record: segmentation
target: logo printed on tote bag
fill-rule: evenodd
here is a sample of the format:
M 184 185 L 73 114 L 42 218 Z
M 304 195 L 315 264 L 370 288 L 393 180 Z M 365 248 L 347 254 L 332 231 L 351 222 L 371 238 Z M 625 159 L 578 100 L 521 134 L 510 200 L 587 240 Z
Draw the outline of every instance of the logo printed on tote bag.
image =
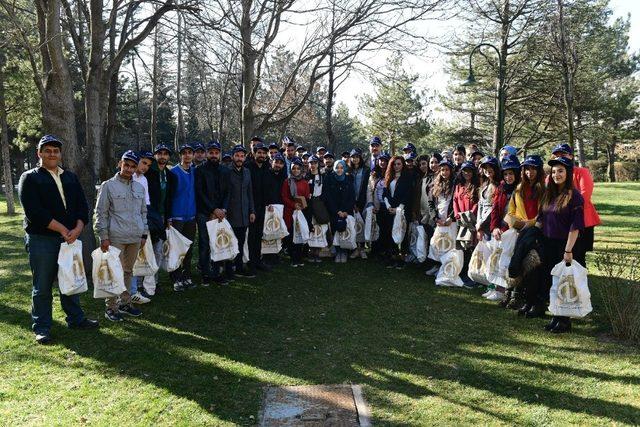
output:
M 573 274 L 562 277 L 558 287 L 557 293 L 560 300 L 564 303 L 568 304 L 577 302 L 579 298 L 575 281 Z

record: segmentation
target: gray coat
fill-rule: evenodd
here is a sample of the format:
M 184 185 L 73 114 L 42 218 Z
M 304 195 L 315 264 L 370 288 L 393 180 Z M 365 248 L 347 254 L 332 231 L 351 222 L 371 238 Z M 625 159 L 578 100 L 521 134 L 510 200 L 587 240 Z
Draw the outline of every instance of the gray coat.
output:
M 226 174 L 228 194 L 226 210 L 226 216 L 232 227 L 245 227 L 249 225 L 249 214 L 255 214 L 251 176 L 250 171 L 244 167 L 239 171 L 234 166 L 230 172 Z
M 139 183 L 134 181 L 121 178 L 118 172 L 114 177 L 102 183 L 100 187 L 95 209 L 95 230 L 101 240 L 109 239 L 112 243 L 127 244 L 139 242 L 143 235 L 148 235 L 147 214 L 147 208 L 145 202 L 145 188 Z

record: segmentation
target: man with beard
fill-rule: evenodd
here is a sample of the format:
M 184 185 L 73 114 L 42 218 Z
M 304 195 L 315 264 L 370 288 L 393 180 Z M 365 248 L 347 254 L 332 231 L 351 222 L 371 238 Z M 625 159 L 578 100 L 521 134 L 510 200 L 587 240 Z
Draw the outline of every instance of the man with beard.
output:
M 247 228 L 249 225 L 254 223 L 256 219 L 251 178 L 251 174 L 248 169 L 244 166 L 246 153 L 246 149 L 241 145 L 236 145 L 232 151 L 233 166 L 230 172 L 227 176 L 228 194 L 227 213 L 227 218 L 231 226 L 238 241 L 238 248 L 239 252 L 235 259 L 235 275 L 248 278 L 256 277 L 254 269 L 245 270 L 243 267 L 243 251 Z M 232 277 L 231 262 L 226 262 L 226 271 L 227 277 Z
M 279 153 L 278 145 L 274 142 L 272 143 L 270 143 L 268 147 L 269 155 L 269 159 L 272 163 L 274 159 L 277 153 L 278 155 Z
M 327 151 L 323 157 L 324 161 L 324 164 L 323 173 L 327 175 L 327 176 L 333 173 L 333 167 L 335 160 L 334 154 L 328 151 Z
M 148 170 L 145 174 L 148 183 L 149 203 L 147 214 L 147 219 L 155 257 L 158 265 L 161 265 L 164 257 L 163 250 L 163 244 L 166 239 L 166 235 L 165 231 L 168 224 L 168 216 L 171 209 L 171 190 L 175 176 L 169 173 L 168 163 L 171 155 L 171 151 L 168 146 L 159 143 L 154 150 L 155 163 Z M 144 285 L 144 289 L 149 296 L 155 295 L 158 282 L 158 275 L 156 274 L 154 281 L 145 280 Z
M 279 204 L 283 204 L 281 193 L 281 189 L 284 181 L 286 180 L 287 176 L 284 170 L 285 164 L 285 157 L 279 153 L 275 155 L 268 173 L 268 182 L 265 203 L 268 205 Z M 262 257 L 268 265 L 276 265 L 279 261 L 278 254 L 267 254 Z
M 211 220 L 216 219 L 221 220 L 225 218 L 226 212 L 224 208 L 228 201 L 228 197 L 224 185 L 229 169 L 220 165 L 221 145 L 217 140 L 212 140 L 207 147 L 207 161 L 195 170 L 196 217 L 199 234 L 199 265 L 202 276 L 202 283 L 205 287 L 213 283 L 225 285 L 229 282 L 221 275 L 220 270 L 222 263 L 212 263 L 210 251 L 209 238 L 206 223 Z
M 286 136 L 283 139 L 283 144 L 285 151 L 285 173 L 288 175 L 290 168 L 291 162 L 296 155 L 296 145 L 295 141 Z
M 271 175 L 267 158 L 267 147 L 260 142 L 254 145 L 254 161 L 246 166 L 251 173 L 251 177 L 255 215 L 255 221 L 249 225 L 248 241 L 249 257 L 249 271 L 262 270 L 266 270 L 270 269 L 261 261 L 261 254 L 262 238 L 265 215 L 265 208 L 271 204 L 268 201 L 270 190 L 270 181 Z
M 203 144 L 199 142 L 198 142 L 193 145 L 194 155 L 193 162 L 193 166 L 196 167 L 202 164 L 206 161 L 206 152 L 205 148 Z

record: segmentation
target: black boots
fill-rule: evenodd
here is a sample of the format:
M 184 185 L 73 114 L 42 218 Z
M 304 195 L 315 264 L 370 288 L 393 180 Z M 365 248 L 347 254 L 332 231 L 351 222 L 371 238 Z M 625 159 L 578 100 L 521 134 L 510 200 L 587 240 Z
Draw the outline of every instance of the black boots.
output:
M 545 330 L 549 331 L 553 333 L 566 333 L 571 331 L 571 321 L 569 317 L 554 316 L 549 324 L 545 325 Z

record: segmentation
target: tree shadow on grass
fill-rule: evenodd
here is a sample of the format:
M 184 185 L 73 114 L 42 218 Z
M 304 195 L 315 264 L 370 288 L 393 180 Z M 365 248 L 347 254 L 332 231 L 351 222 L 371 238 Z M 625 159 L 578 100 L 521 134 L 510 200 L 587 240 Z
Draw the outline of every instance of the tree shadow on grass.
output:
M 468 348 L 499 346 L 516 352 L 523 351 L 523 343 L 517 335 L 528 334 L 536 341 L 544 321 L 526 323 L 463 290 L 437 289 L 420 274 L 411 270 L 403 272 L 402 280 L 391 281 L 389 272 L 371 264 L 355 264 L 335 272 L 342 280 L 327 280 L 322 274 L 327 267 L 301 269 L 294 272 L 279 269 L 252 282 L 240 281 L 229 287 L 202 288 L 180 295 L 168 293 L 158 295 L 152 304 L 144 307 L 144 319 L 128 321 L 123 325 L 105 325 L 106 330 L 123 329 L 114 333 L 81 334 L 70 331 L 61 332 L 56 341 L 82 356 L 97 360 L 115 372 L 149 383 L 192 401 L 224 420 L 243 424 L 248 414 L 257 414 L 262 386 L 269 384 L 325 384 L 351 382 L 362 384 L 374 390 L 373 394 L 397 394 L 415 400 L 438 393 L 397 375 L 403 373 L 449 381 L 504 397 L 540 404 L 550 408 L 603 417 L 622 423 L 638 423 L 638 408 L 606 400 L 578 396 L 545 387 L 528 385 L 537 377 L 530 372 L 532 365 L 537 371 L 548 369 L 544 364 L 534 364 L 519 371 L 517 361 Z M 515 369 L 524 379 L 520 382 L 491 369 L 478 369 L 477 364 L 488 360 Z M 27 325 L 28 312 L 5 306 L 0 321 Z M 452 401 L 512 424 L 521 418 L 480 408 L 473 402 Z M 619 381 L 614 375 L 581 370 L 576 377 L 601 381 Z M 485 326 L 488 319 L 502 326 L 500 335 Z M 358 266 L 368 268 L 365 280 L 352 274 Z M 551 364 L 551 375 L 567 373 L 561 364 Z M 397 409 L 398 402 L 390 402 L 381 411 Z M 87 304 L 97 311 L 101 311 L 101 301 Z M 576 328 L 579 334 L 590 327 L 581 325 Z M 376 372 L 377 376 L 364 375 L 362 370 Z M 552 357 L 554 349 L 543 349 Z M 579 338 L 558 336 L 558 340 Z M 380 425 L 390 421 L 380 417 Z

